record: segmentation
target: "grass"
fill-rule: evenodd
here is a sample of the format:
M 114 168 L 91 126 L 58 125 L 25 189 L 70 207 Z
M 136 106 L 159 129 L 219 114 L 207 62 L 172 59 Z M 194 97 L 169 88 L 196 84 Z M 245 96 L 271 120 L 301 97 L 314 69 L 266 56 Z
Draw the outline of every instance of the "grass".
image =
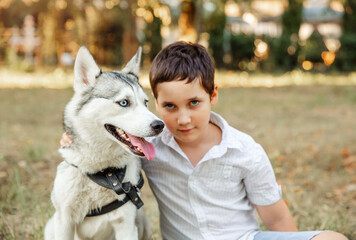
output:
M 221 88 L 219 94 L 219 103 L 213 110 L 222 115 L 233 126 L 249 134 L 264 147 L 272 162 L 277 178 L 283 189 L 283 195 L 301 230 L 327 229 L 341 232 L 351 239 L 356 239 L 356 136 L 355 132 L 356 126 L 356 86 L 314 84 L 316 85 L 288 86 L 269 88 L 262 87 L 248 88 Z M 39 88 L 15 89 L 0 89 L 0 213 L 0 239 L 43 239 L 43 231 L 46 221 L 54 212 L 50 199 L 50 194 L 57 164 L 62 160 L 57 152 L 62 131 L 62 112 L 73 92 L 71 88 L 55 89 Z M 155 239 L 160 239 L 159 228 L 159 214 L 155 200 L 147 184 L 144 185 L 143 196 L 145 204 L 144 208 L 151 222 Z M 149 106 L 153 110 L 153 100 Z

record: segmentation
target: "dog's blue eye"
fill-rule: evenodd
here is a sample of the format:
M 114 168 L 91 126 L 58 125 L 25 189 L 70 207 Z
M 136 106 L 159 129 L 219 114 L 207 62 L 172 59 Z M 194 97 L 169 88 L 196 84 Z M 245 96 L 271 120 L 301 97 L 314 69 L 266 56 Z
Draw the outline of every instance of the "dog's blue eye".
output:
M 129 105 L 129 101 L 127 99 L 123 99 L 125 100 L 122 100 L 118 102 L 117 102 L 120 106 L 125 107 L 127 107 Z

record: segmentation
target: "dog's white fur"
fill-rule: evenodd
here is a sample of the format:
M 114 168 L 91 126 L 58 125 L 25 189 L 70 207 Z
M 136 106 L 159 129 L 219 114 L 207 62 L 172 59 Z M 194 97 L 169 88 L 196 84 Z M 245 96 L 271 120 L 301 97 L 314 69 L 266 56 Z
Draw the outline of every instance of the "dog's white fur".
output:
M 94 217 L 86 217 L 89 211 L 108 204 L 117 199 L 122 200 L 125 195 L 118 195 L 113 191 L 100 186 L 89 179 L 85 173 L 94 173 L 109 167 L 122 167 L 127 166 L 124 182 L 129 181 L 133 183 L 138 183 L 141 166 L 139 158 L 129 151 L 127 147 L 119 141 L 104 128 L 104 124 L 108 123 L 118 127 L 131 134 L 140 137 L 147 137 L 157 135 L 149 125 L 154 121 L 160 120 L 144 106 L 147 98 L 137 81 L 141 52 L 141 48 L 121 72 L 102 73 L 87 49 L 83 46 L 78 52 L 74 69 L 74 85 L 75 93 L 71 101 L 67 104 L 64 116 L 64 122 L 65 130 L 71 135 L 73 143 L 68 147 L 60 148 L 60 152 L 65 161 L 61 162 L 58 167 L 51 198 L 56 211 L 53 217 L 48 221 L 45 231 L 45 239 L 49 240 L 62 239 L 121 239 L 148 239 L 151 234 L 148 221 L 142 209 L 137 210 L 134 204 L 130 201 L 119 208 L 106 214 Z M 125 108 L 119 106 L 117 102 L 123 99 L 130 99 L 130 106 Z M 127 80 L 114 79 L 121 74 Z

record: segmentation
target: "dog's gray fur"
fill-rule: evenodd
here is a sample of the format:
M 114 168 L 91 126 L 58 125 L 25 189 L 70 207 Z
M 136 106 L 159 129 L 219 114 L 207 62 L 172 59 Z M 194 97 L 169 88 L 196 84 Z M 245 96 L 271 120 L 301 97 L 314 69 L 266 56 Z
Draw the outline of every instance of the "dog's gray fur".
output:
M 62 239 L 114 239 L 148 239 L 151 233 L 147 219 L 142 210 L 137 210 L 134 204 L 129 201 L 121 207 L 109 213 L 94 217 L 85 217 L 90 211 L 108 204 L 117 199 L 122 200 L 125 195 L 118 195 L 113 191 L 100 186 L 93 182 L 87 177 L 86 173 L 95 173 L 109 167 L 119 168 L 127 166 L 125 182 L 129 181 L 134 184 L 138 183 L 141 166 L 139 158 L 130 151 L 128 147 L 117 139 L 105 129 L 104 124 L 110 124 L 119 128 L 132 135 L 143 138 L 157 135 L 160 131 L 153 129 L 152 123 L 160 120 L 147 109 L 147 97 L 138 82 L 139 68 L 141 53 L 141 47 L 122 71 L 102 72 L 87 49 L 83 46 L 78 52 L 74 69 L 74 84 L 75 94 L 67 105 L 64 114 L 64 130 L 70 134 L 73 143 L 68 147 L 63 147 L 59 151 L 64 159 L 58 167 L 51 198 L 56 211 L 53 217 L 48 221 L 45 231 L 45 239 L 49 240 Z M 124 107 L 120 105 L 120 101 L 127 99 L 130 105 Z

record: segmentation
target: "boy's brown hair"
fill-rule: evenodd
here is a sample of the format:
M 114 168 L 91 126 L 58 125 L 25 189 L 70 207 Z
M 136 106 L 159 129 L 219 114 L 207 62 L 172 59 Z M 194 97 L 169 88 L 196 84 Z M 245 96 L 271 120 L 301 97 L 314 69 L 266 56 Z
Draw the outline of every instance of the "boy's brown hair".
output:
M 160 51 L 154 59 L 151 66 L 149 76 L 151 88 L 153 92 L 154 97 L 157 98 L 157 84 L 177 80 L 185 80 L 189 83 L 197 79 L 201 82 L 202 86 L 209 95 L 211 96 L 214 90 L 214 78 L 215 68 L 212 59 L 206 50 L 202 45 L 182 41 L 178 41 L 167 46 Z

